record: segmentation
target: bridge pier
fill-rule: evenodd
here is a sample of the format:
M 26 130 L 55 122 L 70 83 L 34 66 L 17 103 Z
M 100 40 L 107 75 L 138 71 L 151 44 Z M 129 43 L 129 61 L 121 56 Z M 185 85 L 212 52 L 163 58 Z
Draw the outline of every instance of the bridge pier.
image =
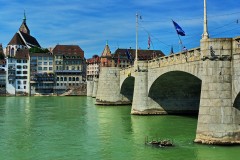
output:
M 94 86 L 93 81 L 87 81 L 87 96 L 91 97 L 93 92 L 93 84 Z
M 201 92 L 200 105 L 197 129 L 195 142 L 199 143 L 210 144 L 217 144 L 221 145 L 238 144 L 240 143 L 240 132 L 239 123 L 235 119 L 239 111 L 235 110 L 232 103 L 232 64 L 231 60 L 232 54 L 232 39 L 206 39 L 201 41 L 201 51 L 203 56 L 202 67 L 202 85 Z
M 138 60 L 137 65 L 133 66 L 135 67 L 134 71 L 135 73 L 135 77 L 134 92 L 132 106 L 131 114 L 139 115 L 158 114 L 167 114 L 161 107 L 149 97 L 148 96 L 148 62 L 144 61 L 139 61 Z
M 98 87 L 98 78 L 94 78 L 93 80 L 93 84 L 92 95 L 93 98 L 96 98 Z
M 101 105 L 115 105 L 130 104 L 131 102 L 124 96 L 120 93 L 120 85 L 119 87 L 120 81 L 120 68 L 116 67 L 101 67 L 99 78 L 97 91 L 96 98 L 96 103 L 94 104 Z

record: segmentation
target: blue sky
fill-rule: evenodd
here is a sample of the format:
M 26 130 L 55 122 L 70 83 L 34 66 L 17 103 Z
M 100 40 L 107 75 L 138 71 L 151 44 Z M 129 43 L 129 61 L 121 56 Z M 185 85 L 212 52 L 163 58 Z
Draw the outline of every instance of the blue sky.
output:
M 179 40 L 171 20 L 172 19 L 178 23 L 186 33 L 186 36 L 182 37 L 183 45 L 190 49 L 191 48 L 199 47 L 202 31 L 203 33 L 203 0 L 193 0 L 189 1 L 183 0 L 50 0 L 46 1 L 38 0 L 0 0 L 0 42 L 5 47 L 19 28 L 22 22 L 24 10 L 26 11 L 27 19 L 27 24 L 31 31 L 31 35 L 37 39 L 42 47 L 46 48 L 53 47 L 58 44 L 71 44 L 78 45 L 84 50 L 86 59 L 95 54 L 101 55 L 107 40 L 112 52 L 118 48 L 135 48 L 136 11 L 143 17 L 139 22 L 139 48 L 143 49 L 147 49 L 148 45 L 148 35 L 150 35 L 152 43 L 150 48 L 161 50 L 168 56 L 172 45 L 175 52 L 179 52 Z M 224 37 L 233 37 L 240 36 L 240 3 L 235 0 L 207 0 L 208 8 L 208 24 L 209 33 L 211 38 Z M 239 23 L 236 22 L 239 18 Z

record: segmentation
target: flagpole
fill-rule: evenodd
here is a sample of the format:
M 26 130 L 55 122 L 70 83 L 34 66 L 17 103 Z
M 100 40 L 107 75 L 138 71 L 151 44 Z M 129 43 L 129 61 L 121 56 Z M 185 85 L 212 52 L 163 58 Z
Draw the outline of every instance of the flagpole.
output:
M 174 25 L 174 28 L 178 36 L 178 39 L 179 39 L 179 44 L 180 44 L 180 47 L 179 48 L 182 48 L 180 49 L 180 53 L 182 50 L 183 49 L 183 44 L 182 44 L 182 41 L 181 38 L 180 38 L 179 33 L 178 33 L 176 28 L 175 25 Z M 175 22 L 172 20 L 172 22 Z M 173 23 L 174 24 L 174 23 Z
M 138 56 L 138 13 L 136 13 L 136 46 L 135 59 L 136 64 L 137 66 Z
M 177 33 L 179 40 L 180 47 L 178 48 L 180 48 L 180 52 L 183 50 L 183 46 L 182 41 L 178 33 Z

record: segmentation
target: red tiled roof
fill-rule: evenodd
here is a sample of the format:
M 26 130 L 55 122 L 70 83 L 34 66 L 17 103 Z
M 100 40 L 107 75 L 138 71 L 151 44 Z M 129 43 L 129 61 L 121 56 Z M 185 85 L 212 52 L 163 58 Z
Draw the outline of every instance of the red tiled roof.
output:
M 30 35 L 20 31 L 17 33 L 16 33 L 8 44 L 9 45 L 26 45 L 24 46 L 28 45 L 32 47 L 35 46 L 40 47 L 39 43 L 38 42 L 35 38 Z M 20 35 L 21 33 L 22 37 Z M 25 44 L 26 41 L 27 44 Z M 22 38 L 23 36 L 23 40 Z M 25 42 L 24 41 L 25 39 Z
M 27 44 L 31 46 L 32 48 L 34 46 L 41 47 L 37 40 L 32 36 L 23 32 L 19 31 L 25 40 Z
M 24 41 L 22 39 L 18 33 L 15 33 L 15 34 L 8 44 L 9 45 L 25 45 Z
M 141 60 L 149 60 L 154 58 L 152 57 L 160 57 L 165 56 L 163 52 L 160 50 L 143 50 L 139 49 L 138 52 L 138 59 Z M 118 58 L 118 55 L 122 56 L 120 57 L 125 57 L 127 58 L 126 52 L 128 51 L 130 54 L 133 60 L 134 58 L 135 60 L 135 55 L 136 51 L 135 49 L 117 49 L 113 55 L 112 54 L 113 58 Z
M 77 45 L 56 45 L 54 49 L 53 50 L 53 55 L 66 55 L 71 56 L 76 55 L 82 57 L 80 58 L 84 58 L 84 51 Z
M 24 59 L 28 60 L 29 58 L 29 50 L 27 49 L 18 49 L 16 52 L 15 58 L 18 59 Z
M 93 57 L 89 59 L 87 59 L 87 63 L 90 64 L 96 63 L 100 63 L 100 57 L 97 55 L 93 55 Z

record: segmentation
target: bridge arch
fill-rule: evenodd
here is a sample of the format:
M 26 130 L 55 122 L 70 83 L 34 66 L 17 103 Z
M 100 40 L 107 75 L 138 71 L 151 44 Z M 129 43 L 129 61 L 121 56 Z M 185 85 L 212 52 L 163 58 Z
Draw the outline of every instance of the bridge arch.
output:
M 131 103 L 133 99 L 134 85 L 135 79 L 134 77 L 129 75 L 126 79 L 124 79 L 120 88 L 120 93 L 124 96 L 125 96 Z
M 148 96 L 167 112 L 169 114 L 197 114 L 199 110 L 201 88 L 202 80 L 197 77 L 196 76 L 186 72 L 180 71 L 171 71 L 165 73 L 161 75 L 156 79 L 155 80 L 149 88 Z

